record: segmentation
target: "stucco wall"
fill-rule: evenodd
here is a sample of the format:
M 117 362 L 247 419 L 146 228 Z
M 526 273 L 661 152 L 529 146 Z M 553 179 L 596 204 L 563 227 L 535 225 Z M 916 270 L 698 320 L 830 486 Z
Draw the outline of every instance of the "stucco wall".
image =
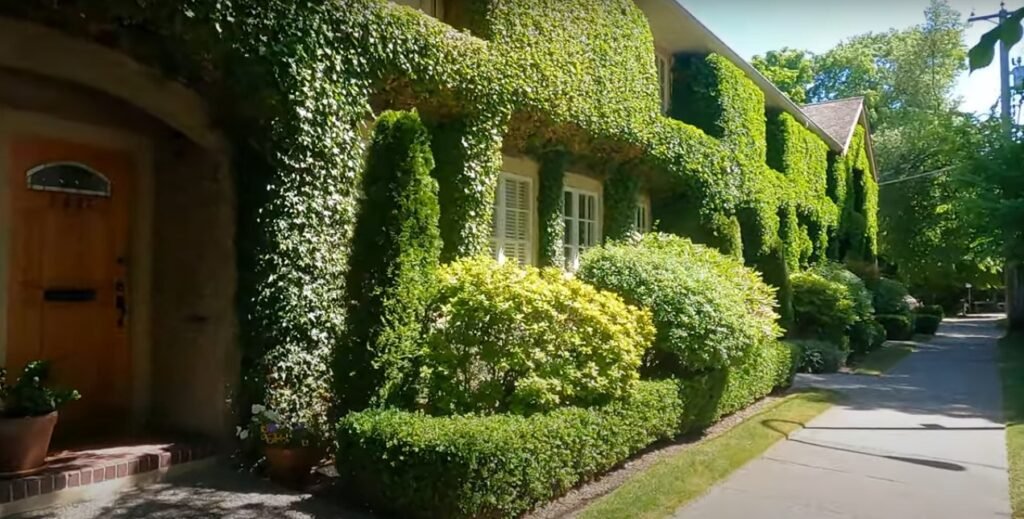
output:
M 227 400 L 238 376 L 237 330 L 235 310 L 236 262 L 234 242 L 235 208 L 233 183 L 228 167 L 183 138 L 165 140 L 157 149 L 154 200 L 152 331 L 152 422 L 154 426 L 221 436 L 233 426 L 227 415 Z

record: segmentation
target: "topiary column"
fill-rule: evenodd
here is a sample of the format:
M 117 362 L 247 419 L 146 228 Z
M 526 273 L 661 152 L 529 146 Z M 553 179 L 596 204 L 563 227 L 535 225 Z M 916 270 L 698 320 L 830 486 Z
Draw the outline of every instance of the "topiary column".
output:
M 364 409 L 370 403 L 404 401 L 408 398 L 407 383 L 421 338 L 421 325 L 441 251 L 437 181 L 430 175 L 434 165 L 428 133 L 416 112 L 386 112 L 377 121 L 362 182 L 364 197 L 360 206 L 355 230 L 347 280 L 347 337 L 336 351 L 334 369 L 338 388 L 337 395 L 341 411 Z

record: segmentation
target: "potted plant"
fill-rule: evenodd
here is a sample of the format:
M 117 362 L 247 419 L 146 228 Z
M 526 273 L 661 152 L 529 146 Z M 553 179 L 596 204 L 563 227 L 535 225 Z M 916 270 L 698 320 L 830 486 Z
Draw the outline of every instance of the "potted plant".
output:
M 81 398 L 76 390 L 51 388 L 46 385 L 50 366 L 47 361 L 32 361 L 25 366 L 21 375 L 13 385 L 7 385 L 5 369 L 0 368 L 0 477 L 8 477 L 28 474 L 37 471 L 43 467 L 53 431 L 58 419 L 58 410 L 62 405 Z
M 237 427 L 237 435 L 241 440 L 256 439 L 261 442 L 267 463 L 267 472 L 270 479 L 285 486 L 294 488 L 301 486 L 313 468 L 322 459 L 322 451 L 319 447 L 316 436 L 306 425 L 299 423 L 288 423 L 280 414 L 256 403 L 251 409 L 252 418 L 246 427 Z

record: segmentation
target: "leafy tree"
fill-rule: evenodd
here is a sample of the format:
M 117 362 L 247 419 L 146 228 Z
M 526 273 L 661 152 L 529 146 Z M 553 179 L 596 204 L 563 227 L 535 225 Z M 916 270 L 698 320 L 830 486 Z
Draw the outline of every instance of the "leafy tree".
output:
M 898 122 L 908 112 L 950 110 L 958 104 L 952 93 L 958 76 L 964 69 L 966 50 L 962 40 L 965 27 L 960 14 L 949 6 L 946 0 L 933 0 L 924 12 L 924 23 L 906 29 L 855 36 L 816 58 L 814 83 L 809 92 L 809 98 L 813 103 L 855 96 L 864 96 L 875 127 L 881 129 Z
M 815 76 L 814 55 L 808 51 L 785 47 L 781 49 L 769 51 L 763 56 L 759 55 L 753 57 L 751 61 L 753 66 L 796 103 L 805 103 L 807 99 L 807 91 L 814 83 Z

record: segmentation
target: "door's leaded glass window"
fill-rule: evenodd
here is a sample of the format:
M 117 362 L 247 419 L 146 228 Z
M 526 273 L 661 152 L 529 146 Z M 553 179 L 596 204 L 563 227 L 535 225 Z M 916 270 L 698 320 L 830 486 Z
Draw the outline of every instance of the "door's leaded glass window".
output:
M 531 234 L 533 209 L 532 198 L 532 184 L 531 179 L 501 172 L 496 193 L 493 217 L 492 255 L 500 262 L 512 260 L 524 265 L 531 264 L 532 252 Z
M 598 244 L 599 237 L 598 220 L 598 197 L 596 193 L 574 189 L 565 189 L 564 194 L 564 222 L 565 226 L 564 243 L 565 267 L 570 270 L 575 270 L 579 264 L 579 257 L 585 250 Z
M 63 192 L 96 196 L 110 196 L 111 188 L 109 180 L 98 172 L 82 164 L 66 162 L 45 164 L 35 167 L 28 171 L 26 175 L 28 188 L 34 190 Z

